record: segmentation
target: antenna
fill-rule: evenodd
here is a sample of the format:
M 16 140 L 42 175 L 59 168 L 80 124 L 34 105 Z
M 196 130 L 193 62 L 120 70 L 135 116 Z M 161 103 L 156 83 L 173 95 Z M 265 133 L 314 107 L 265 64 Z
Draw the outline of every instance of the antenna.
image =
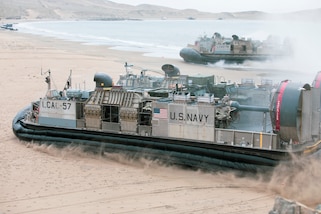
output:
M 70 70 L 70 74 L 66 82 L 63 90 L 67 90 L 67 89 L 71 88 L 72 84 L 72 78 L 71 80 L 72 70 Z
M 132 67 L 133 67 L 133 65 L 129 65 L 126 61 L 124 66 L 126 69 L 126 75 L 130 74 L 129 73 L 129 68 Z
M 51 73 L 50 68 L 48 71 L 44 72 L 42 71 L 42 67 L 41 69 L 41 75 L 44 75 L 48 73 L 48 75 L 45 79 L 45 81 L 48 85 L 48 91 L 51 90 Z

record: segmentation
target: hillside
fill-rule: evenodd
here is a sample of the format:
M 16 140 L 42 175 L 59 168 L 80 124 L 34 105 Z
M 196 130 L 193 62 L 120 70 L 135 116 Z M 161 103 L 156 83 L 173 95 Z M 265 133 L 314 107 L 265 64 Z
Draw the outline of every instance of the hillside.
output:
M 67 20 L 83 19 L 90 20 L 105 20 L 138 19 L 254 19 L 277 18 L 286 18 L 290 19 L 297 18 L 309 18 L 321 20 L 321 9 L 310 11 L 300 11 L 295 13 L 281 14 L 271 14 L 258 11 L 251 11 L 231 13 L 224 12 L 220 13 L 210 13 L 198 11 L 193 9 L 179 10 L 171 8 L 144 4 L 136 6 L 115 3 L 107 0 L 70 0 L 66 1 L 46 0 L 12 0 L 8 1 L 0 1 L 0 19 L 20 19 L 35 20 L 44 19 Z

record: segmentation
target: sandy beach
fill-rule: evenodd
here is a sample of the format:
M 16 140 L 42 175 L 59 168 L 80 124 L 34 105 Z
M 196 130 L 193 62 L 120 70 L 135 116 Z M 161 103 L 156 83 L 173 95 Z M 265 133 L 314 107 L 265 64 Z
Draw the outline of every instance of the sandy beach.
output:
M 85 154 L 78 148 L 69 147 L 64 149 L 34 145 L 30 143 L 20 141 L 14 136 L 11 126 L 12 119 L 18 111 L 33 101 L 44 95 L 46 90 L 45 75 L 40 75 L 50 69 L 57 88 L 63 88 L 71 69 L 74 84 L 88 89 L 94 87 L 93 77 L 96 72 L 105 72 L 113 77 L 116 82 L 119 75 L 125 72 L 124 63 L 128 62 L 136 66 L 161 71 L 161 66 L 166 63 L 174 64 L 185 74 L 213 74 L 218 77 L 223 76 L 226 80 L 239 81 L 243 77 L 252 78 L 258 81 L 266 75 L 266 71 L 257 72 L 218 68 L 184 63 L 182 60 L 161 58 L 146 57 L 139 53 L 124 52 L 109 49 L 103 46 L 90 46 L 77 43 L 22 34 L 18 32 L 0 31 L 0 67 L 1 73 L 0 84 L 2 96 L 0 100 L 1 104 L 0 112 L 1 116 L 0 129 L 1 134 L 0 149 L 0 213 L 140 213 L 251 213 L 256 214 L 267 213 L 272 209 L 276 195 L 291 196 L 283 190 L 287 183 L 278 183 L 281 179 L 275 178 L 277 184 L 251 177 L 244 177 L 240 178 L 231 173 L 207 173 L 162 166 L 146 160 L 127 160 L 120 155 L 110 155 L 102 156 Z M 295 189 L 289 194 L 295 194 L 300 190 Z M 315 193 L 312 187 L 309 192 Z M 316 166 L 316 169 L 320 169 L 320 164 Z

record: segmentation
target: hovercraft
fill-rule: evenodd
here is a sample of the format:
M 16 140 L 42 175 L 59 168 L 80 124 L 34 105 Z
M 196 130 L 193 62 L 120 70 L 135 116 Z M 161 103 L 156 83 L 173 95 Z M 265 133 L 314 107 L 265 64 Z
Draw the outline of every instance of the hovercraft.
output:
M 279 42 L 275 36 L 269 36 L 266 40 L 262 41 L 249 39 L 240 38 L 236 35 L 232 35 L 231 38 L 220 36 L 222 35 L 216 32 L 211 38 L 205 35 L 198 38 L 193 44 L 189 44 L 185 47 L 180 50 L 180 56 L 187 62 L 195 63 L 200 64 L 215 63 L 222 60 L 226 63 L 235 63 L 240 64 L 247 60 L 254 61 L 265 61 L 269 60 L 278 59 L 282 57 L 287 57 L 291 55 L 292 49 L 290 43 L 287 39 L 282 42 L 284 43 Z
M 165 78 L 156 80 L 157 84 L 148 84 L 153 86 L 142 89 L 143 82 L 141 82 L 139 90 L 123 85 L 113 85 L 112 80 L 107 74 L 97 72 L 94 78 L 96 85 L 94 90 L 86 91 L 71 89 L 70 76 L 62 92 L 51 88 L 51 73 L 45 78 L 49 89 L 44 97 L 33 102 L 17 114 L 13 121 L 13 132 L 20 140 L 63 145 L 75 144 L 97 149 L 104 152 L 119 152 L 149 158 L 156 158 L 170 164 L 175 164 L 211 170 L 216 167 L 223 167 L 253 171 L 274 167 L 281 162 L 289 161 L 295 156 L 306 156 L 320 150 L 320 85 L 321 75 L 318 74 L 312 86 L 283 81 L 275 88 L 269 92 L 272 98 L 268 104 L 262 105 L 245 104 L 230 99 L 229 93 L 219 97 L 213 93 L 217 84 L 208 80 L 208 77 L 193 77 L 182 75 L 175 66 L 166 64 L 162 67 L 165 72 Z M 131 80 L 137 82 L 147 80 L 142 72 L 133 79 L 133 75 L 127 75 Z M 250 117 L 248 113 L 255 113 L 256 117 L 262 120 L 252 125 L 249 121 Z

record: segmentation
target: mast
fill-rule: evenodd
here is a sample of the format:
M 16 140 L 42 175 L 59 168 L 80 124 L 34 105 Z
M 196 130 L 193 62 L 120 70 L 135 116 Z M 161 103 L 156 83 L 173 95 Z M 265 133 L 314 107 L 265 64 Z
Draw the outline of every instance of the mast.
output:
M 70 70 L 70 74 L 66 82 L 63 90 L 65 91 L 66 90 L 70 88 L 71 88 L 72 84 L 72 78 L 71 80 L 72 70 Z
M 48 88 L 47 90 L 50 91 L 51 89 L 51 73 L 50 68 L 49 70 L 43 73 L 42 72 L 41 70 L 41 75 L 44 75 L 48 73 L 48 75 L 45 79 L 46 84 L 47 82 Z

